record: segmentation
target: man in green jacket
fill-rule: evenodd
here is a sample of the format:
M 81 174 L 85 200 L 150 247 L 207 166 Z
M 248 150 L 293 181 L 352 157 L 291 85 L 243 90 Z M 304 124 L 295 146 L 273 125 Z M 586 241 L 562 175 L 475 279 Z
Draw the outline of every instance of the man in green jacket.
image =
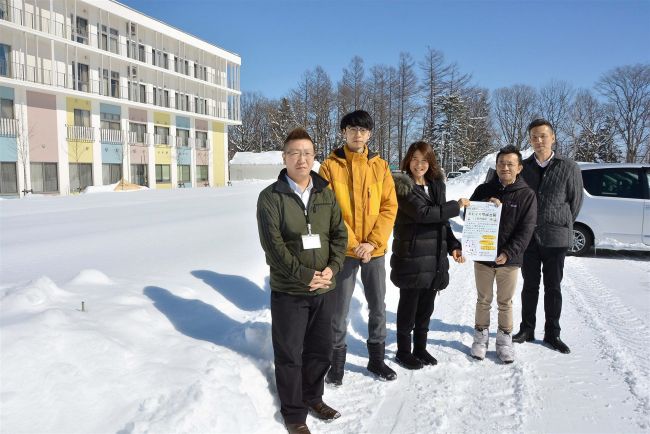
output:
M 333 289 L 335 285 L 334 277 L 342 267 L 347 245 L 347 230 L 333 192 L 327 188 L 328 182 L 311 170 L 314 162 L 315 152 L 313 141 L 304 129 L 295 129 L 289 133 L 284 143 L 283 158 L 286 168 L 281 171 L 278 180 L 260 193 L 257 205 L 257 218 L 260 241 L 270 268 L 272 330 L 276 383 L 285 425 L 289 433 L 309 434 L 306 419 L 308 412 L 322 420 L 337 419 L 341 414 L 323 402 L 324 378 L 330 366 L 332 349 L 332 331 L 331 326 L 336 300 Z

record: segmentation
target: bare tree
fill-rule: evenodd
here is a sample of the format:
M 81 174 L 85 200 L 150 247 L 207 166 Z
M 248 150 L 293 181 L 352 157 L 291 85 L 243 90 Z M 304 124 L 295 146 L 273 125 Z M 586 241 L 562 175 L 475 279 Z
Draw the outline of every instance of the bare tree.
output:
M 451 71 L 451 66 L 445 65 L 443 53 L 428 46 L 424 58 L 419 64 L 420 70 L 422 74 L 422 81 L 420 87 L 421 96 L 423 101 L 422 136 L 423 140 L 433 144 L 436 140 L 436 126 L 440 120 L 441 102 L 440 98 L 444 91 Z
M 541 117 L 545 118 L 554 126 L 556 138 L 556 148 L 561 155 L 571 156 L 571 150 L 570 144 L 566 140 L 569 136 L 571 113 L 571 105 L 574 92 L 571 85 L 568 82 L 556 80 L 552 80 L 538 91 L 537 110 Z
M 409 127 L 414 119 L 417 111 L 417 106 L 415 103 L 415 97 L 418 91 L 418 84 L 417 77 L 414 71 L 414 62 L 410 53 L 402 52 L 400 55 L 397 71 L 396 90 L 396 98 L 397 105 L 396 109 L 397 117 L 396 121 L 397 131 L 397 143 L 398 161 L 401 162 L 404 150 L 407 143 Z
M 235 152 L 244 151 L 254 151 L 261 152 L 275 148 L 269 137 L 268 130 L 268 101 L 260 92 L 245 92 L 241 94 L 240 105 L 242 125 L 234 126 L 229 127 L 229 158 L 233 157 Z
M 366 108 L 367 95 L 366 84 L 364 80 L 365 71 L 364 70 L 364 60 L 359 56 L 354 56 L 351 60 L 347 68 L 344 68 L 341 81 L 338 87 L 338 102 L 341 113 L 346 113 L 355 110 Z
M 323 157 L 327 156 L 331 150 L 336 139 L 337 132 L 332 117 L 333 110 L 335 102 L 335 97 L 331 80 L 329 76 L 321 66 L 317 66 L 313 72 L 312 85 L 310 89 L 308 108 L 308 117 L 310 121 L 306 127 L 311 134 L 316 146 L 319 151 L 323 153 Z
M 493 142 L 494 132 L 491 122 L 489 94 L 487 89 L 473 87 L 469 87 L 463 90 L 463 97 L 466 109 L 465 112 L 467 116 L 466 123 L 467 128 L 466 133 L 466 148 L 461 150 L 460 154 L 464 165 L 472 167 L 486 155 L 494 151 L 495 147 Z
M 28 189 L 28 183 L 27 170 L 30 159 L 29 157 L 31 148 L 31 143 L 35 133 L 34 125 L 27 126 L 23 119 L 16 119 L 16 147 L 18 160 L 22 167 L 23 177 L 23 188 L 20 192 L 24 197 L 28 193 L 33 193 L 32 188 Z
M 620 160 L 621 156 L 620 149 L 616 146 L 614 138 L 615 132 L 613 119 L 606 106 L 596 99 L 590 90 L 580 90 L 576 94 L 571 110 L 571 127 L 570 134 L 573 144 L 573 158 L 579 161 L 592 162 L 615 162 Z
M 636 162 L 639 156 L 644 157 L 648 149 L 639 149 L 646 146 L 650 138 L 650 64 L 635 64 L 616 68 L 602 76 L 595 86 L 597 91 L 606 98 L 614 115 L 614 120 L 616 129 L 625 146 L 626 152 L 626 162 Z
M 389 160 L 389 156 L 391 133 L 390 115 L 391 103 L 391 75 L 395 72 L 386 66 L 381 65 L 371 67 L 371 76 L 368 89 L 370 101 L 368 109 L 374 120 L 375 125 L 371 140 L 372 144 L 376 150 L 384 159 Z
M 527 125 L 532 121 L 535 116 L 535 109 L 536 93 L 535 89 L 526 85 L 519 84 L 509 87 L 500 88 L 494 91 L 493 100 L 493 106 L 495 118 L 499 128 L 501 145 L 512 145 L 519 149 L 521 149 L 527 138 Z

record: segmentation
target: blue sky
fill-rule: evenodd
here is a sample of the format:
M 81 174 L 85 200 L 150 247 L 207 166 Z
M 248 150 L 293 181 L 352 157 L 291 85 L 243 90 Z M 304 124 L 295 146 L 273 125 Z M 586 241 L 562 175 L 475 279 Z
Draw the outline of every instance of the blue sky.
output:
M 602 74 L 617 66 L 638 63 L 650 63 L 650 0 L 489 1 L 375 0 L 348 1 L 330 0 L 120 0 L 124 4 L 242 56 L 242 91 L 258 91 L 270 98 L 282 97 L 296 84 L 305 70 L 321 65 L 335 83 L 354 54 L 363 57 L 367 71 L 375 64 L 397 65 L 400 51 L 410 52 L 416 61 L 422 59 L 427 46 L 443 51 L 448 61 L 457 62 L 461 71 L 473 74 L 475 84 L 491 89 L 522 83 L 538 87 L 555 78 L 568 81 L 577 87 L 591 87 Z

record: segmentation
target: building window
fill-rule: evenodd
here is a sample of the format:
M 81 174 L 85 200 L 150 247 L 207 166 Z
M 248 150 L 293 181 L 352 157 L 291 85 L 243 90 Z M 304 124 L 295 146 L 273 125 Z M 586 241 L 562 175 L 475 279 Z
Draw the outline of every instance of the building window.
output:
M 157 165 L 155 166 L 156 176 L 156 182 L 159 183 L 169 183 L 171 182 L 170 171 L 171 173 L 170 167 L 172 166 L 168 165 Z
M 189 96 L 181 93 L 180 92 L 176 92 L 175 108 L 178 110 L 188 111 L 189 109 Z
M 114 184 L 120 181 L 122 177 L 122 164 L 102 164 L 102 181 L 103 185 L 107 185 Z
M 154 144 L 158 144 L 167 145 L 169 144 L 169 127 L 157 126 L 154 127 L 154 131 L 155 137 Z
M 144 84 L 139 84 L 139 101 L 143 103 L 147 103 L 146 92 L 146 85 Z
M 80 192 L 88 186 L 92 186 L 92 164 L 84 163 L 69 163 L 70 187 L 71 192 Z
M 11 46 L 4 44 L 0 44 L 0 76 L 9 77 L 11 72 Z
M 109 28 L 105 25 L 101 25 L 101 31 L 99 43 L 100 44 L 99 48 L 113 53 L 118 54 L 118 41 L 119 35 L 118 30 L 113 28 Z
M 10 21 L 10 18 L 8 4 L 8 0 L 0 0 L 0 19 L 6 20 Z
M 74 62 L 72 62 L 72 69 L 73 75 L 74 89 L 85 92 L 89 92 L 89 72 L 88 65 Z
M 142 62 L 146 62 L 145 46 L 143 44 L 139 44 L 138 51 L 138 60 Z
M 178 165 L 178 187 L 191 187 L 191 179 L 190 166 L 188 165 Z
M 169 107 L 169 92 L 167 89 L 163 89 L 154 87 L 153 90 L 154 104 L 159 106 L 168 107 Z
M 0 118 L 10 119 L 14 119 L 14 105 L 13 100 L 5 98 L 0 98 Z
M 4 195 L 7 194 L 18 194 L 17 181 L 17 163 L 11 162 L 2 162 L 0 165 L 0 194 Z
M 167 53 L 163 53 L 163 65 L 162 65 L 164 69 L 169 69 L 169 62 L 168 55 Z
M 137 185 L 148 186 L 148 172 L 146 164 L 131 164 L 131 182 L 137 184 Z
M 208 178 L 208 166 L 206 165 L 197 165 L 196 168 L 196 179 L 197 183 L 203 183 L 207 186 Z
M 185 147 L 189 146 L 189 130 L 185 129 L 181 129 L 177 128 L 176 130 L 177 140 L 177 146 L 181 146 Z
M 145 143 L 146 125 L 146 124 L 131 122 L 129 124 L 129 131 L 133 133 L 135 133 L 135 137 L 136 143 Z
M 104 129 L 115 130 L 121 130 L 120 121 L 120 114 L 115 113 L 100 112 L 100 128 Z
M 85 18 L 77 16 L 76 19 L 76 26 L 72 36 L 72 40 L 84 44 L 88 44 L 88 20 Z
M 195 97 L 195 112 L 201 114 L 205 114 L 206 112 L 206 100 L 203 98 Z
M 197 131 L 195 132 L 196 140 L 196 148 L 199 149 L 207 149 L 207 139 L 208 133 L 203 131 Z
M 137 60 L 138 58 L 137 46 L 136 42 L 132 41 L 127 41 L 127 56 L 132 59 Z
M 91 126 L 90 115 L 90 110 L 74 109 L 74 125 L 77 126 L 89 127 Z
M 57 163 L 31 163 L 30 167 L 31 167 L 30 173 L 31 179 L 31 188 L 33 193 L 54 193 L 58 192 L 58 172 Z

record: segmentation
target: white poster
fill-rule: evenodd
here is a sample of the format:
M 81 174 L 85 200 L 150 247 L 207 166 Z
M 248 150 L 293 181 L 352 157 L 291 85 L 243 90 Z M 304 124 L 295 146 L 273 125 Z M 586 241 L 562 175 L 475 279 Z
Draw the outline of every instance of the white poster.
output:
M 466 209 L 464 225 L 462 236 L 462 253 L 467 259 L 481 261 L 494 261 L 497 256 L 498 231 L 502 206 L 496 206 L 492 203 L 488 202 L 477 202 L 473 201 Z

